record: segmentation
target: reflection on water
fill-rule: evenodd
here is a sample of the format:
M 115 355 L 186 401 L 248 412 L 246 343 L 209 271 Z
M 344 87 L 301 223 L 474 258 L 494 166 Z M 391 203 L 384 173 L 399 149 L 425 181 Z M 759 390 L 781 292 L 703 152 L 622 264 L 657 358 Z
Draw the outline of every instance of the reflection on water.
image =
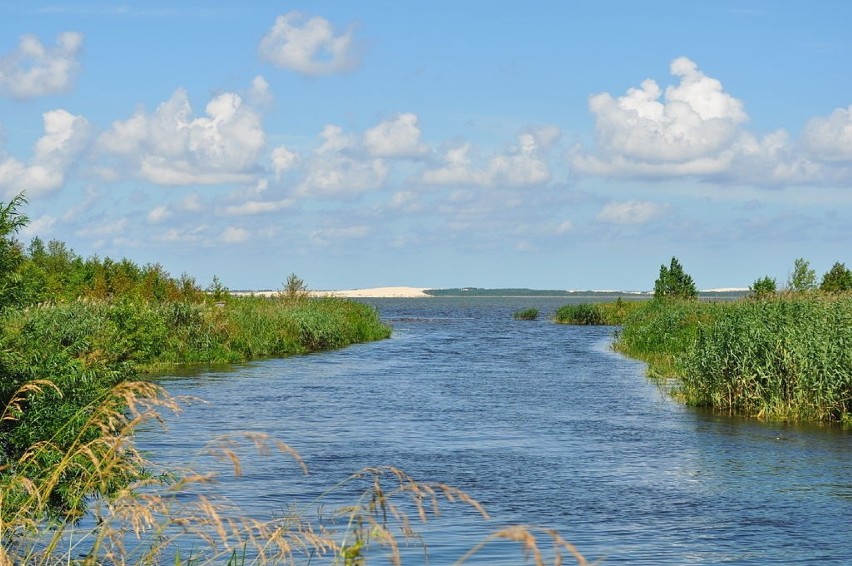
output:
M 852 434 L 837 429 L 761 423 L 695 411 L 671 402 L 643 373 L 643 365 L 609 351 L 610 328 L 559 326 L 546 319 L 565 299 L 402 299 L 372 300 L 395 329 L 392 339 L 309 356 L 257 362 L 222 371 L 162 378 L 169 392 L 205 398 L 169 422 L 169 432 L 149 431 L 139 439 L 157 461 L 184 464 L 214 436 L 229 431 L 263 431 L 296 447 L 312 472 L 304 477 L 288 459 L 252 457 L 239 481 L 224 478 L 217 489 L 254 515 L 281 515 L 290 504 L 310 501 L 330 486 L 365 466 L 393 465 L 419 479 L 445 482 L 468 492 L 486 505 L 495 520 L 485 524 L 462 507 L 445 508 L 441 520 L 422 526 L 432 564 L 449 564 L 500 524 L 522 522 L 556 528 L 589 558 L 605 558 L 605 563 L 690 564 L 852 563 Z M 470 563 L 520 564 L 517 550 L 499 544 Z M 543 317 L 536 321 L 514 321 L 510 314 L 525 307 L 539 307 Z M 350 502 L 354 492 L 328 495 L 327 505 Z M 405 563 L 422 563 L 421 551 L 412 550 Z M 217 463 L 200 461 L 206 469 Z

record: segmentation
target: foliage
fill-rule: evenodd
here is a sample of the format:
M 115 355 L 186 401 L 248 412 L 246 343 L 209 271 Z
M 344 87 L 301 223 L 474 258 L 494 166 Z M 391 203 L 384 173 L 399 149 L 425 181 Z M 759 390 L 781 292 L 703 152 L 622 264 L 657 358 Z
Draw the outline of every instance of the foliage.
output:
M 693 300 L 698 298 L 698 292 L 691 276 L 687 275 L 676 257 L 672 257 L 669 267 L 661 264 L 659 276 L 655 283 L 654 290 L 654 297 L 658 299 L 671 298 L 678 299 Z
M 628 318 L 616 341 L 616 350 L 649 362 L 649 373 L 656 377 L 674 377 L 679 379 L 676 391 L 687 403 L 745 415 L 776 419 L 836 421 L 849 422 L 852 409 L 852 312 L 852 299 L 849 295 L 827 296 L 797 294 L 782 296 L 770 300 L 723 303 L 671 302 L 650 301 Z
M 310 292 L 304 280 L 299 277 L 294 273 L 291 273 L 287 278 L 279 294 L 284 299 L 290 301 L 296 301 L 305 299 L 309 297 Z
M 829 271 L 823 275 L 820 286 L 820 290 L 829 293 L 836 293 L 852 291 L 852 270 L 848 269 L 843 263 L 836 262 Z
M 690 404 L 713 407 L 723 411 L 768 418 L 843 422 L 852 420 L 852 297 L 847 296 L 831 299 L 815 296 L 794 296 L 776 300 L 739 303 L 736 307 L 718 311 L 712 324 L 702 326 L 694 346 L 685 353 L 685 368 L 681 389 L 684 397 Z
M 777 292 L 775 279 L 766 276 L 755 281 L 750 288 L 751 298 L 764 299 L 774 296 Z
M 23 194 L 18 194 L 5 205 L 0 204 L 0 310 L 17 302 L 16 292 L 20 285 L 20 276 L 17 272 L 23 260 L 23 255 L 20 243 L 14 239 L 14 235 L 27 224 L 28 218 L 20 212 L 20 208 L 27 202 Z
M 630 314 L 642 305 L 643 301 L 633 300 L 627 301 L 619 296 L 616 301 L 599 303 L 565 305 L 557 310 L 554 317 L 554 323 L 585 325 L 591 324 L 598 325 L 621 325 Z
M 813 290 L 816 286 L 816 271 L 810 268 L 810 263 L 806 260 L 802 258 L 797 258 L 794 262 L 794 266 L 788 278 L 787 285 L 788 290 L 794 292 L 803 292 Z
M 513 318 L 516 320 L 536 320 L 539 315 L 539 309 L 535 308 L 528 308 L 513 312 Z
M 564 324 L 583 325 L 602 325 L 606 323 L 597 304 L 591 303 L 583 303 L 579 304 L 573 304 L 565 305 L 556 310 L 554 321 Z

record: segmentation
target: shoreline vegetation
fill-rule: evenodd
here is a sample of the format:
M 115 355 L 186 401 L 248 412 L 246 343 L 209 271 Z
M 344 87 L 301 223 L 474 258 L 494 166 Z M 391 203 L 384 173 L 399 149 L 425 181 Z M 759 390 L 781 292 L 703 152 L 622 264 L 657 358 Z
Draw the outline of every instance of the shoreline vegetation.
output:
M 557 311 L 553 321 L 565 324 L 597 324 L 618 326 L 613 346 L 615 350 L 648 363 L 648 376 L 660 379 L 669 379 L 673 396 L 691 406 L 712 408 L 715 412 L 772 420 L 822 422 L 852 426 L 852 273 L 838 262 L 817 287 L 815 275 L 805 260 L 797 259 L 786 290 L 778 292 L 774 281 L 767 278 L 758 279 L 747 297 L 731 301 L 698 301 L 690 277 L 684 291 L 672 290 L 663 279 L 671 272 L 663 265 L 657 285 L 659 291 L 651 301 L 631 302 L 620 298 L 614 302 L 567 305 Z

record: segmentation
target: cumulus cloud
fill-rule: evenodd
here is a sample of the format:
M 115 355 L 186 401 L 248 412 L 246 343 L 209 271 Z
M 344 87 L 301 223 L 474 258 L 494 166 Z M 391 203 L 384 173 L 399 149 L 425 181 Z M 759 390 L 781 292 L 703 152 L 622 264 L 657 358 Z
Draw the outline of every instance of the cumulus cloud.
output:
M 351 26 L 344 33 L 336 34 L 331 23 L 321 17 L 312 17 L 308 19 L 298 12 L 291 12 L 277 17 L 273 26 L 262 39 L 258 49 L 261 57 L 279 67 L 288 69 L 307 75 L 323 75 L 347 71 L 358 65 L 356 46 L 353 40 L 354 30 Z
M 148 222 L 154 224 L 158 223 L 166 219 L 171 216 L 171 212 L 167 206 L 161 205 L 151 210 L 148 214 L 147 217 Z
M 359 158 L 360 149 L 355 137 L 344 133 L 341 127 L 328 124 L 320 135 L 322 143 L 307 160 L 304 177 L 296 189 L 299 196 L 336 196 L 356 194 L 382 187 L 387 179 L 389 169 L 384 160 L 376 158 Z
M 225 215 L 232 216 L 254 215 L 266 213 L 277 212 L 294 206 L 296 203 L 295 199 L 285 198 L 283 199 L 267 201 L 257 200 L 249 200 L 240 204 L 226 206 L 223 211 Z
M 6 196 L 25 191 L 29 197 L 37 197 L 49 194 L 61 188 L 65 182 L 66 173 L 86 147 L 90 134 L 90 125 L 86 119 L 63 110 L 54 110 L 43 113 L 44 134 L 35 144 L 33 155 L 29 163 L 24 163 L 13 157 L 4 157 L 0 154 L 0 189 Z
M 522 133 L 518 138 L 518 144 L 504 152 L 493 155 L 483 164 L 479 158 L 477 153 L 469 142 L 448 149 L 444 154 L 438 166 L 428 168 L 421 174 L 420 179 L 424 184 L 441 185 L 464 185 L 486 187 L 518 187 L 542 184 L 551 179 L 550 171 L 541 154 L 542 149 L 535 133 Z
M 819 160 L 830 162 L 852 162 L 852 104 L 848 107 L 835 109 L 828 117 L 815 117 L 808 122 L 802 134 L 802 143 L 811 156 Z
M 28 35 L 21 38 L 15 51 L 0 57 L 0 93 L 18 99 L 30 99 L 35 97 L 67 91 L 72 87 L 80 68 L 77 58 L 83 43 L 83 35 L 79 33 L 67 32 L 59 35 L 54 47 L 45 47 L 36 36 Z
M 259 113 L 244 103 L 239 94 L 227 92 L 214 97 L 205 108 L 206 116 L 195 117 L 185 89 L 178 89 L 169 100 L 161 104 L 151 115 L 140 109 L 128 120 L 114 122 L 111 128 L 100 136 L 98 145 L 102 153 L 117 160 L 117 167 L 125 169 L 131 174 L 160 185 L 218 184 L 223 183 L 248 183 L 254 178 L 260 153 L 266 143 Z
M 725 92 L 720 81 L 705 75 L 692 60 L 682 57 L 671 62 L 670 71 L 680 82 L 663 90 L 651 79 L 644 80 L 639 88 L 630 88 L 623 96 L 615 97 L 606 92 L 590 97 L 589 108 L 595 117 L 598 151 L 593 155 L 577 149 L 571 156 L 571 163 L 578 173 L 621 175 L 696 175 L 721 173 L 729 168 L 731 156 L 726 154 L 738 140 L 742 125 L 747 119 L 742 102 Z
M 607 223 L 620 224 L 643 224 L 660 217 L 668 210 L 668 206 L 652 202 L 630 200 L 632 201 L 614 202 L 606 203 L 596 217 L 598 221 Z
M 420 142 L 421 133 L 417 115 L 410 113 L 402 113 L 391 119 L 385 120 L 376 126 L 364 132 L 364 144 L 369 154 L 375 157 L 386 157 L 415 158 L 420 157 L 429 152 L 429 148 Z

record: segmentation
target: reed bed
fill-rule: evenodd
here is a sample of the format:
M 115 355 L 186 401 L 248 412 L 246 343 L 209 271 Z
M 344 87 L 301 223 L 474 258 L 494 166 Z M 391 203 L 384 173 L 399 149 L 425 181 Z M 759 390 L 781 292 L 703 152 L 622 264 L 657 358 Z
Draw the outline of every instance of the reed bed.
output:
M 769 418 L 852 423 L 852 296 L 830 297 L 817 294 L 803 294 L 798 296 L 738 303 L 735 308 L 719 309 L 710 324 L 701 325 L 694 343 L 683 358 L 684 372 L 678 391 L 689 404 L 712 407 L 721 411 Z
M 615 301 L 596 303 L 568 304 L 557 309 L 553 321 L 561 324 L 582 325 L 622 325 L 627 317 L 642 305 L 643 301 L 626 301 L 620 297 Z
M 513 312 L 513 319 L 516 320 L 530 321 L 538 319 L 539 314 L 539 309 L 535 308 L 528 308 Z
M 648 362 L 651 377 L 676 378 L 672 392 L 690 405 L 708 407 L 721 412 L 770 419 L 852 423 L 852 296 L 814 293 L 783 294 L 769 299 L 716 303 L 701 303 L 693 301 L 651 301 L 627 318 L 622 329 L 616 335 L 615 350 Z

